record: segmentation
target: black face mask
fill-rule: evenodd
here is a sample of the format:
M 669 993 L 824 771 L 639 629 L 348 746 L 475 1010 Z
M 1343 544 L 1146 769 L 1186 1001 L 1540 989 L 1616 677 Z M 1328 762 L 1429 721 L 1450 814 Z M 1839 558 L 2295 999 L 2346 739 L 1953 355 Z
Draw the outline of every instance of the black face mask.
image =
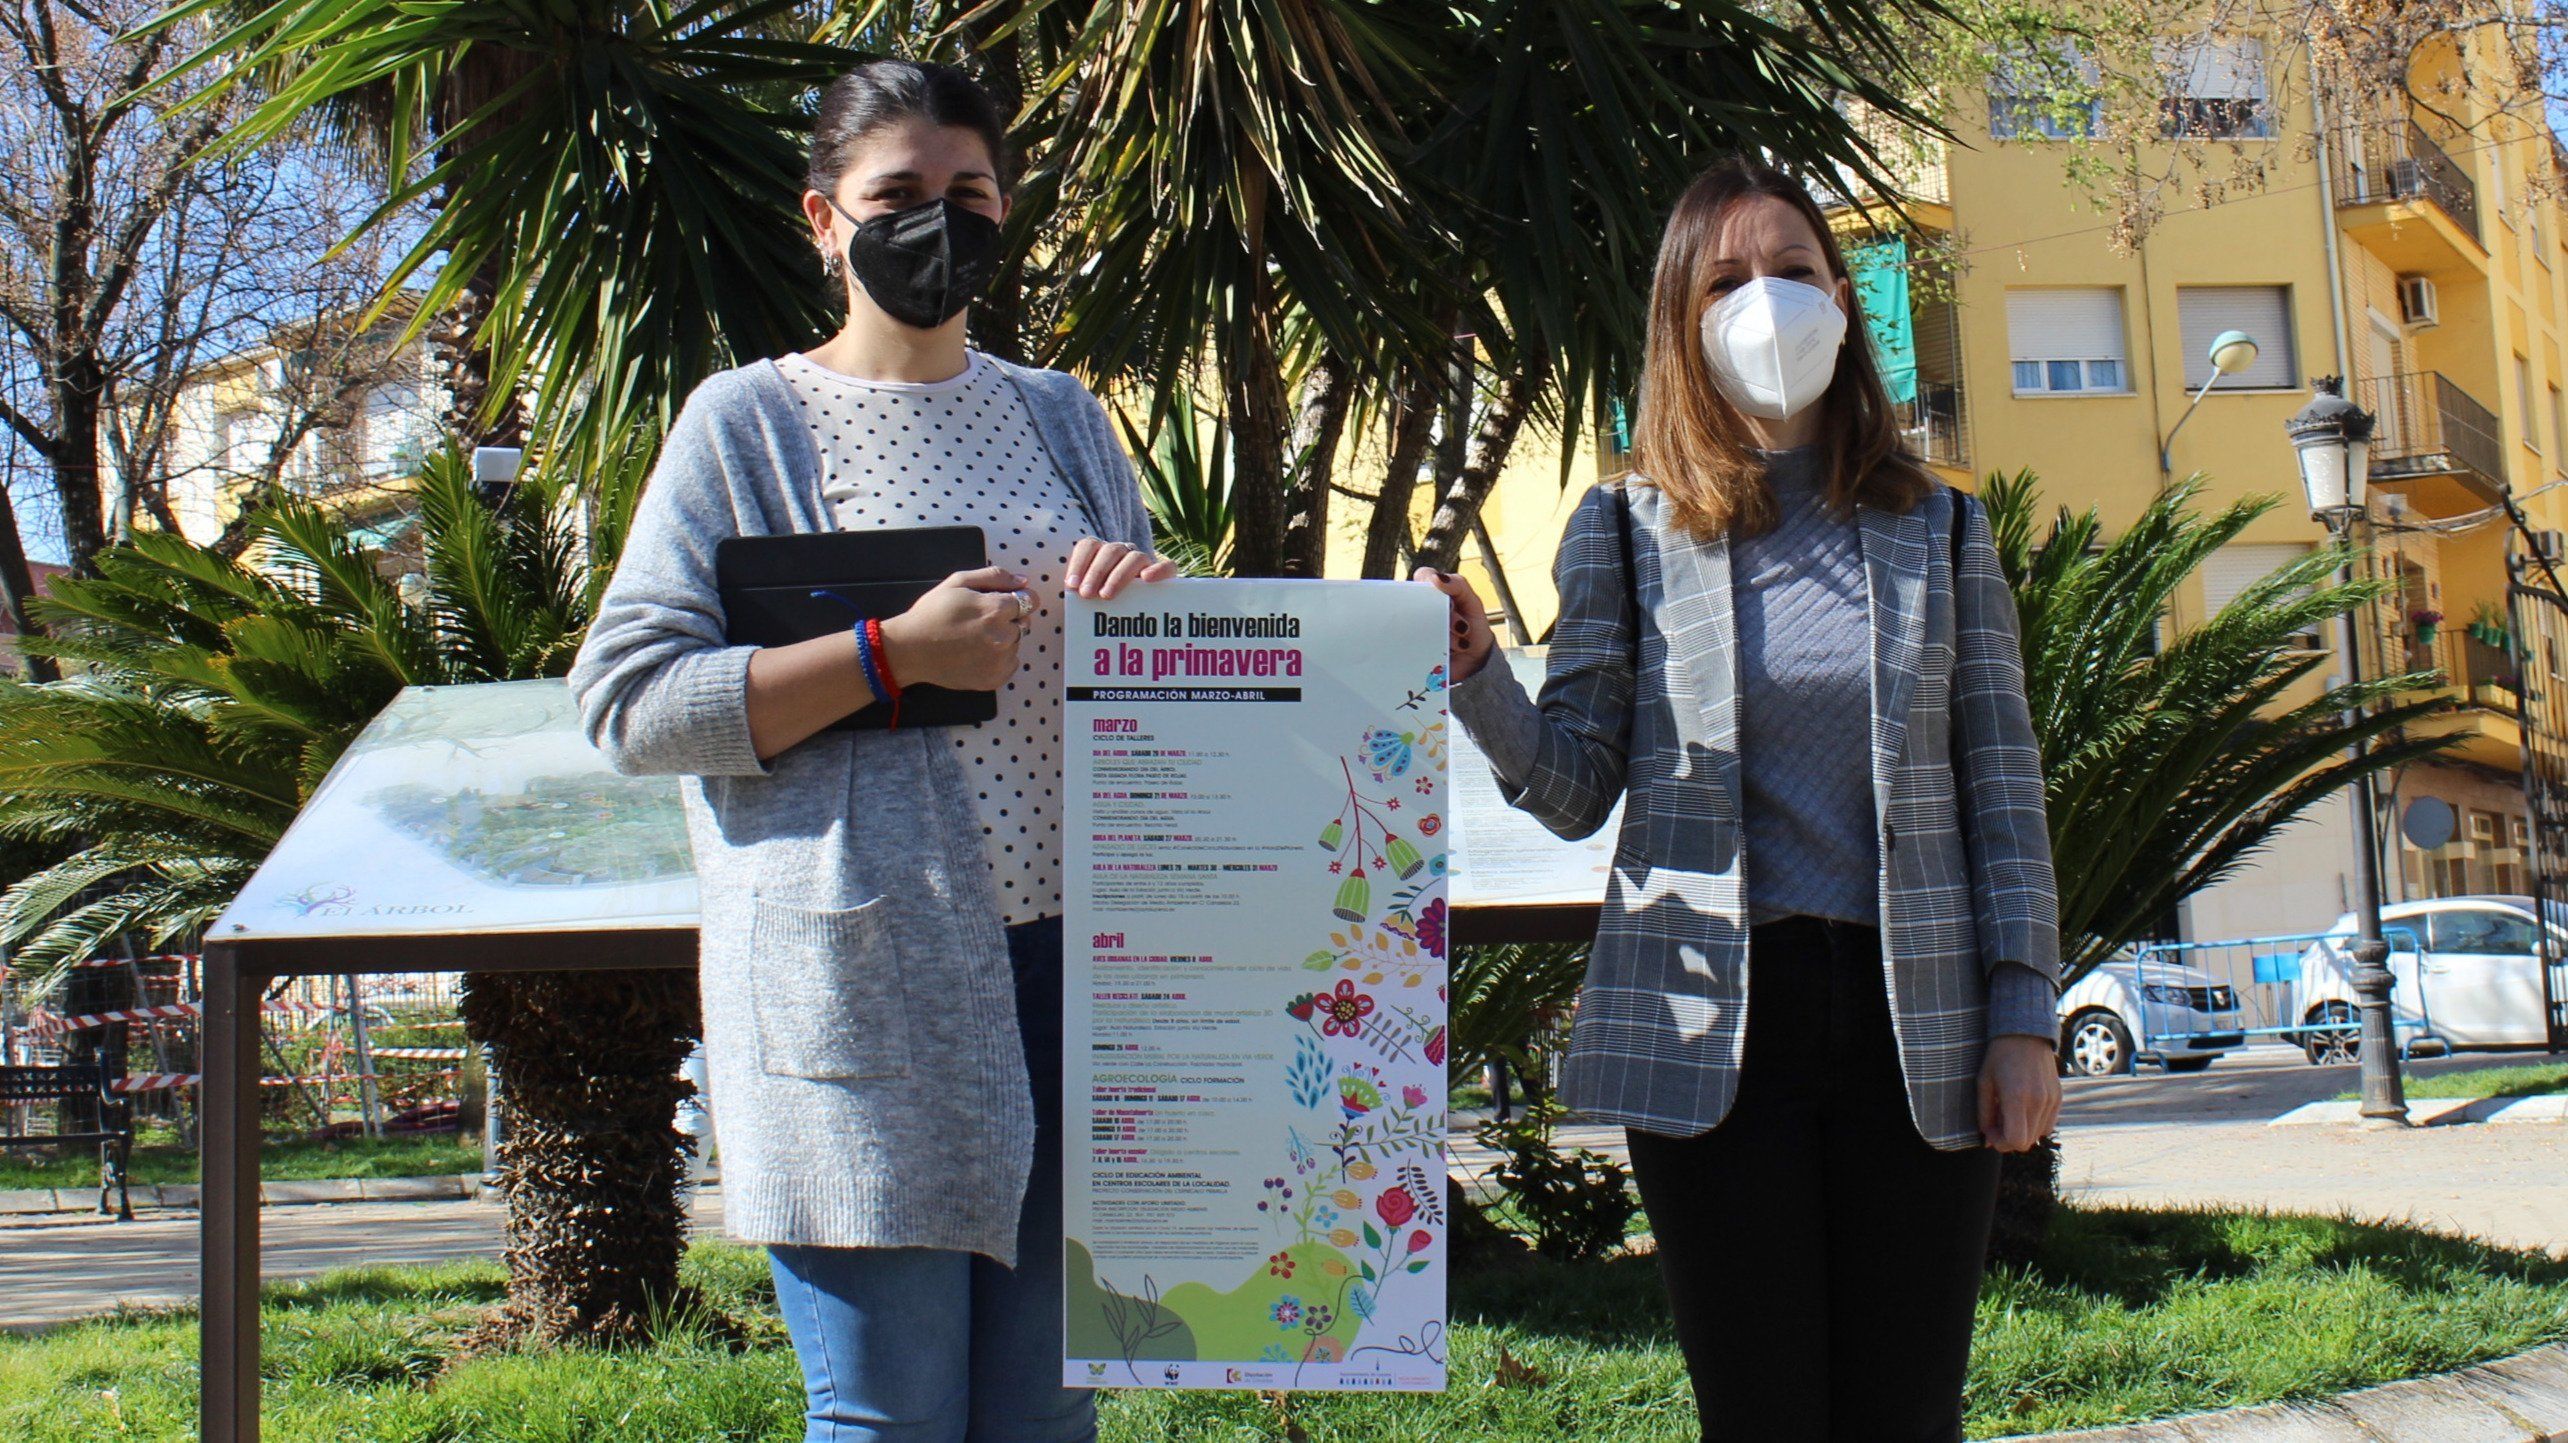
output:
M 895 319 L 913 327 L 931 330 L 949 321 L 976 299 L 992 273 L 998 256 L 1001 231 L 998 223 L 947 198 L 941 198 L 860 221 L 830 201 L 854 226 L 845 256 L 851 273 L 876 304 Z

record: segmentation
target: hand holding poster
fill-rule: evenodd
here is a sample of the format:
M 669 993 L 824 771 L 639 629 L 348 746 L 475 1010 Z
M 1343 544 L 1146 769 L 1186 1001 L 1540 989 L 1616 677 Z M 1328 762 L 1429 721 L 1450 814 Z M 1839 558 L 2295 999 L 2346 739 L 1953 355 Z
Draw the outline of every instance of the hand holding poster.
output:
M 1134 588 L 1113 602 L 1072 602 L 1067 653 L 1065 1095 L 1066 1381 L 1069 1385 L 1438 1390 L 1443 1386 L 1445 1304 L 1446 598 L 1410 583 L 1183 581 Z

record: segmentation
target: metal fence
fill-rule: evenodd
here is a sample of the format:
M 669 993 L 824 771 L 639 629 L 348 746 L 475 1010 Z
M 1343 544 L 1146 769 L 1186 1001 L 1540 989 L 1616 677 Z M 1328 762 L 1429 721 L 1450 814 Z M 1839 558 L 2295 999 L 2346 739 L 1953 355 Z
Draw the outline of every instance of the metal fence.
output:
M 2131 962 L 2135 1041 L 2143 1052 L 2194 1052 L 2245 1045 L 2346 1046 L 2351 1042 L 2359 1004 L 2351 990 L 2353 936 L 2341 933 L 2293 933 L 2209 941 L 2140 944 Z M 2393 992 L 2393 1029 L 2404 1057 L 2421 1042 L 2445 1045 L 2436 1031 L 2427 969 L 2412 967 Z M 2422 956 L 2422 940 L 2413 928 L 2393 925 L 2382 929 L 2393 953 Z
M 368 1135 L 456 1126 L 468 1051 L 458 1010 L 458 975 L 298 977 L 279 984 L 261 1003 L 263 1082 L 270 1125 L 301 1132 L 362 1131 Z M 112 1089 L 132 1102 L 138 1125 L 160 1123 L 192 1137 L 195 1090 L 200 1082 L 198 1025 L 202 999 L 196 953 L 102 959 L 74 969 L 82 977 L 112 984 L 35 995 L 20 975 L 0 979 L 0 1064 L 59 1065 L 78 1053 L 109 1065 Z

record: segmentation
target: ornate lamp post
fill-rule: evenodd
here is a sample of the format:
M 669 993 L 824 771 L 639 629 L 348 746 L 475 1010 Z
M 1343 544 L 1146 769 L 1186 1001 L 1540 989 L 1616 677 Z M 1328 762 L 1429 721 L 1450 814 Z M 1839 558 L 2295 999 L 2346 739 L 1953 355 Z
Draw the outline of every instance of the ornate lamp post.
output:
M 2358 772 L 2354 780 L 2354 813 L 2359 860 L 2355 914 L 2357 925 L 2353 986 L 2360 1003 L 2361 1116 L 2374 1125 L 2401 1126 L 2408 1123 L 2390 1005 L 2393 977 L 2386 965 L 2388 949 L 2381 930 L 2379 869 L 2373 790 L 2368 772 Z M 2354 521 L 2365 512 L 2369 444 L 2377 418 L 2343 397 L 2340 377 L 2314 378 L 2314 400 L 2287 422 L 2313 519 L 2321 521 L 2339 545 L 2349 541 Z M 2357 621 L 2350 609 L 2339 617 L 2348 685 L 2361 680 Z M 2358 736 L 2350 748 L 2358 764 L 2367 748 Z M 2350 561 L 2341 576 L 2350 584 L 2353 578 Z

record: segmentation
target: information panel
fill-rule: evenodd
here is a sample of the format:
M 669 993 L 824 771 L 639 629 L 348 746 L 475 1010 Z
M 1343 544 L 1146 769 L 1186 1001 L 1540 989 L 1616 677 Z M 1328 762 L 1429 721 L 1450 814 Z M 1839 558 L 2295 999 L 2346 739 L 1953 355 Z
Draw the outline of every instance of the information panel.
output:
M 1459 724 L 1452 731 L 1453 827 L 1452 902 L 1459 907 L 1601 904 L 1622 817 L 1620 799 L 1596 833 L 1577 842 L 1564 841 L 1529 815 L 1506 804 L 1487 761 Z M 1502 648 L 1500 653 L 1529 693 L 1538 693 L 1545 679 L 1547 648 Z
M 1386 582 L 1183 580 L 1136 587 L 1113 602 L 1071 602 L 1066 622 L 1065 1069 L 1066 1381 L 1070 1386 L 1440 1391 L 1446 1363 L 1445 1062 L 1448 600 L 1423 584 Z

